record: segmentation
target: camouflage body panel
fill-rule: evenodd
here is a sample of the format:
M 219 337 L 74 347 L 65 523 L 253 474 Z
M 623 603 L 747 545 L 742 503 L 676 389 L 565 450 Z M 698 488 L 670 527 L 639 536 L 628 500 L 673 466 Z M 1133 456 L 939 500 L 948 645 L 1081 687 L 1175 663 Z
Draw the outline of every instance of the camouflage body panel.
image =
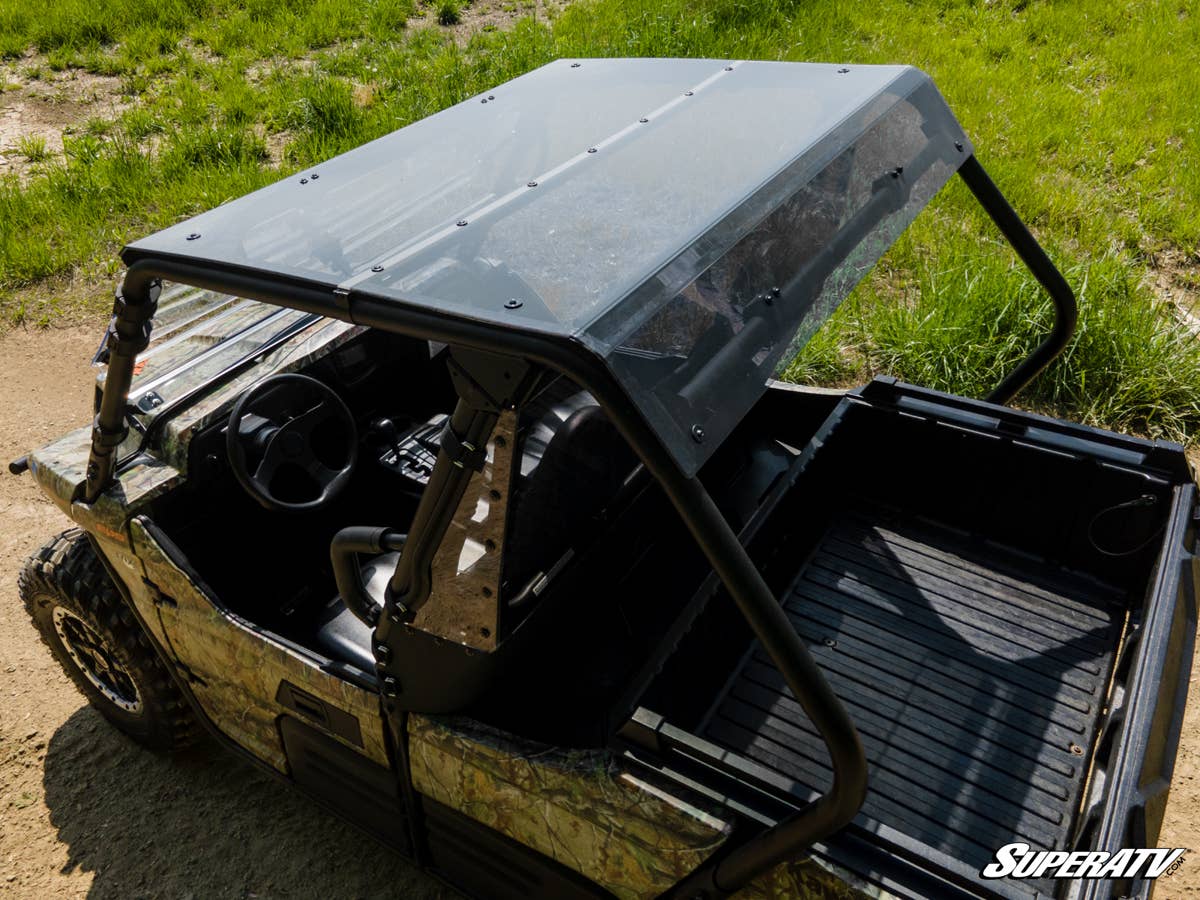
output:
M 797 898 L 812 898 L 822 900 L 893 900 L 894 895 L 827 861 L 811 857 L 782 864 L 756 879 L 732 896 L 732 900 L 793 900 Z
M 71 516 L 71 503 L 77 488 L 85 482 L 87 465 L 91 448 L 91 429 L 89 425 L 72 431 L 29 455 L 30 471 L 45 494 L 67 515 Z
M 657 895 L 701 864 L 728 840 L 731 822 L 702 798 L 683 795 L 682 789 L 627 770 L 613 754 L 603 751 L 568 751 L 522 740 L 462 718 L 437 718 L 413 714 L 408 719 L 408 737 L 413 783 L 418 791 L 571 868 L 622 898 L 640 898 Z
M 130 601 L 145 627 L 160 648 L 169 646 L 156 603 L 158 597 L 154 590 L 145 580 L 145 568 L 125 535 L 125 543 L 108 540 L 93 532 L 92 536 L 99 545 L 104 557 L 118 576 L 126 589 Z
M 315 657 L 310 657 L 221 607 L 200 584 L 175 565 L 138 518 L 129 525 L 133 548 L 145 568 L 147 578 L 174 603 L 156 604 L 167 643 L 177 658 L 200 682 L 192 682 L 193 693 L 211 721 L 226 735 L 281 771 L 288 770 L 277 726 L 278 716 L 296 714 L 275 700 L 281 683 L 286 681 L 357 718 L 362 737 L 361 748 L 334 734 L 335 738 L 378 764 L 389 767 L 379 696 L 323 669 Z
M 127 543 L 126 523 L 134 515 L 148 507 L 150 503 L 182 483 L 180 472 L 169 464 L 145 454 L 135 464 L 119 475 L 114 483 L 92 504 L 71 501 L 86 480 L 86 471 L 91 449 L 91 428 L 85 427 L 72 432 L 30 455 L 30 469 L 44 492 L 69 516 L 88 531 L 121 543 Z

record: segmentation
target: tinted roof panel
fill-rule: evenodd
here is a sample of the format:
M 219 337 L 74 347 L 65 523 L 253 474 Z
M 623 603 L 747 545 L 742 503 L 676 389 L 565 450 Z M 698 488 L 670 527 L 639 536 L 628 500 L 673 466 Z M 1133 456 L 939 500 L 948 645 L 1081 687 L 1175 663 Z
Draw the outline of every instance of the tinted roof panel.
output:
M 322 287 L 519 329 L 575 338 L 607 363 L 686 469 L 694 472 L 764 388 L 765 378 L 804 342 L 972 150 L 929 77 L 912 68 L 707 60 L 601 59 L 553 63 L 309 170 L 130 245 L 125 260 L 165 256 L 301 279 Z M 761 301 L 774 288 L 779 302 Z
M 623 61 L 587 60 L 574 69 L 569 61 L 554 63 L 305 171 L 130 245 L 133 253 L 171 254 L 293 276 L 332 286 L 370 276 L 373 265 L 386 264 L 388 283 L 412 274 L 412 265 L 403 263 L 433 245 L 449 256 L 466 258 L 479 247 L 478 228 L 459 232 L 455 222 L 474 219 L 490 207 L 492 222 L 506 197 L 525 191 L 528 182 L 561 166 L 710 75 L 718 64 L 711 61 Z M 464 298 L 444 297 L 429 302 L 461 303 Z

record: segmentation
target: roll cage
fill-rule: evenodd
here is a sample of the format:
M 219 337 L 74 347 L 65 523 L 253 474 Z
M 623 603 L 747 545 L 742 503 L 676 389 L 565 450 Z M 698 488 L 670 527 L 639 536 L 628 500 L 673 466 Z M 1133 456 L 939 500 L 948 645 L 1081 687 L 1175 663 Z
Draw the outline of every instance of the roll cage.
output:
M 449 305 L 409 302 L 370 287 L 369 279 L 350 286 L 322 284 L 293 272 L 256 270 L 245 263 L 195 259 L 144 248 L 132 248 L 124 254 L 129 266 L 117 296 L 108 336 L 108 372 L 93 429 L 91 458 L 78 500 L 90 505 L 111 485 L 119 464 L 115 453 L 127 434 L 126 406 L 137 354 L 146 347 L 162 279 L 266 302 L 377 329 L 450 345 L 454 350 L 453 373 L 458 401 L 407 538 L 389 533 L 347 535 L 342 550 L 403 548 L 380 616 L 357 592 L 353 578 L 339 578 L 346 605 L 376 625 L 374 646 L 386 648 L 429 595 L 429 565 L 474 471 L 470 454 L 487 444 L 500 412 L 517 404 L 541 371 L 564 374 L 593 395 L 665 493 L 825 743 L 833 764 L 833 782 L 819 799 L 764 834 L 696 871 L 675 889 L 681 897 L 709 891 L 731 891 L 848 823 L 861 807 L 867 786 L 866 760 L 856 728 L 734 532 L 697 476 L 698 461 L 679 453 L 664 419 L 647 413 L 645 400 L 630 394 L 634 383 L 606 361 L 589 334 L 525 324 L 503 324 Z M 961 138 L 942 132 L 956 150 L 946 158 L 1053 301 L 1055 324 L 1045 340 L 988 395 L 990 401 L 1005 404 L 1063 350 L 1073 333 L 1077 307 L 1068 285 Z M 843 261 L 871 234 L 871 223 L 903 209 L 908 194 L 896 195 L 886 179 L 862 208 L 868 211 L 843 223 L 799 274 L 775 294 L 782 307 L 798 296 L 806 297 L 806 313 Z M 385 654 L 380 665 L 385 711 L 398 746 L 402 743 L 405 705 L 389 686 Z M 714 357 L 737 355 L 737 334 Z M 715 446 L 729 429 L 722 426 L 708 441 Z M 754 317 L 748 317 L 738 334 L 750 332 Z M 702 430 L 690 434 L 697 444 L 706 438 Z M 886 177 L 904 185 L 901 171 Z M 873 249 L 871 263 L 887 246 Z

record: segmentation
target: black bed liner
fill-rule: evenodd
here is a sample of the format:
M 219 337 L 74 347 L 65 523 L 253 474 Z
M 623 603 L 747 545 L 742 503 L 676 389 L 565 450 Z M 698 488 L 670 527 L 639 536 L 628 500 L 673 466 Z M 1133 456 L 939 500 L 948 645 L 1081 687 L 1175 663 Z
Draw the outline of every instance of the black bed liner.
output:
M 1017 839 L 1048 850 L 1067 847 L 1124 616 L 1120 595 L 1096 582 L 938 526 L 875 511 L 842 516 L 832 524 L 786 594 L 785 607 L 859 727 L 870 765 L 870 792 L 857 822 L 868 830 L 885 824 L 978 870 L 990 860 L 996 847 Z M 701 736 L 809 787 L 827 783 L 830 776 L 825 748 L 760 647 L 755 642 L 698 729 Z

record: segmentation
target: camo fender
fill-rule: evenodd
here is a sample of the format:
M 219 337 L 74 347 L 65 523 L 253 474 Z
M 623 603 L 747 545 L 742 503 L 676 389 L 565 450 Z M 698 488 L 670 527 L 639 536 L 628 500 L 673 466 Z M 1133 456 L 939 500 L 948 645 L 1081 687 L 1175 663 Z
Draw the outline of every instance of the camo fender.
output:
M 409 749 L 414 787 L 420 792 L 564 864 L 624 899 L 657 895 L 702 863 L 728 839 L 731 823 L 699 797 L 684 796 L 678 786 L 668 787 L 649 774 L 631 771 L 606 751 L 570 751 L 525 741 L 463 718 L 409 717 Z

